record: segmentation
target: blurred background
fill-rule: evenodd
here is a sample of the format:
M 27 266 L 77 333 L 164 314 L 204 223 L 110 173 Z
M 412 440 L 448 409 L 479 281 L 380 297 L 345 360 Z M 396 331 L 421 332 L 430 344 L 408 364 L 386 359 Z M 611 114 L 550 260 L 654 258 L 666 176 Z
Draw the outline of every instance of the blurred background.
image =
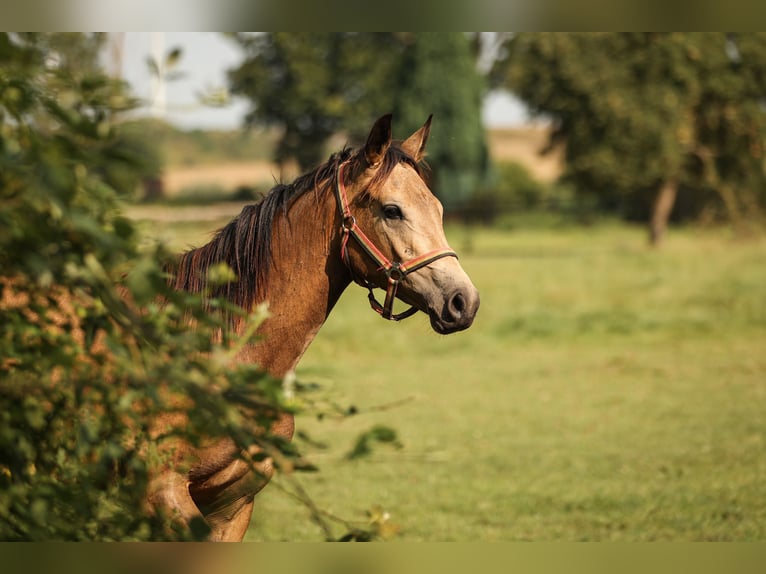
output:
M 124 79 L 143 104 L 132 114 L 138 131 L 152 134 L 153 156 L 162 173 L 146 184 L 145 197 L 225 199 L 260 195 L 277 181 L 289 181 L 345 144 L 358 145 L 374 118 L 393 110 L 399 135 L 410 133 L 432 112 L 436 122 L 429 158 L 433 173 L 432 186 L 452 217 L 495 223 L 521 211 L 563 215 L 585 221 L 598 215 L 646 224 L 650 241 L 659 246 L 669 222 L 728 222 L 741 230 L 749 227 L 764 205 L 762 141 L 763 38 L 757 35 L 697 34 L 544 34 L 477 33 L 234 34 L 156 33 L 114 33 L 104 37 L 98 58 L 113 76 Z
M 111 33 L 100 59 L 118 77 L 124 78 L 143 104 L 133 115 L 143 129 L 166 130 L 156 136 L 175 139 L 154 152 L 164 169 L 149 194 L 161 193 L 167 198 L 228 199 L 234 194 L 262 194 L 278 180 L 289 180 L 323 160 L 345 144 L 359 145 L 375 118 L 394 110 L 397 135 L 404 137 L 433 112 L 441 128 L 434 133 L 428 161 L 442 173 L 439 182 L 432 182 L 452 214 L 469 210 L 485 218 L 502 209 L 491 202 L 488 187 L 497 175 L 491 167 L 490 153 L 501 165 L 500 176 L 521 179 L 520 184 L 552 183 L 560 174 L 560 152 L 542 156 L 550 121 L 532 117 L 525 105 L 500 84 L 490 86 L 489 75 L 507 38 L 498 34 L 461 35 L 426 34 L 416 47 L 417 34 L 378 34 L 312 35 L 184 33 Z M 444 74 L 456 64 L 464 67 L 453 74 Z M 410 101 L 422 101 L 424 105 L 413 107 Z
M 394 137 L 404 138 L 434 115 L 428 150 L 432 188 L 444 205 L 446 234 L 480 292 L 483 303 L 472 329 L 449 337 L 435 337 L 422 317 L 396 325 L 379 321 L 358 289 L 349 288 L 299 365 L 298 379 L 321 392 L 331 416 L 300 415 L 296 443 L 321 470 L 301 479 L 339 535 L 350 523 L 374 526 L 380 536 L 416 540 L 762 540 L 766 537 L 766 354 L 766 252 L 764 143 L 766 136 L 766 34 L 756 33 L 145 33 L 0 35 L 4 210 L 0 214 L 3 266 L 20 265 L 44 284 L 58 258 L 71 257 L 77 269 L 93 265 L 71 246 L 97 229 L 123 229 L 104 216 L 96 226 L 76 221 L 56 235 L 63 205 L 100 206 L 106 187 L 85 185 L 92 177 L 115 192 L 115 203 L 145 241 L 158 238 L 174 252 L 200 245 L 251 201 L 306 171 L 346 145 L 359 146 L 376 118 L 393 111 Z M 259 496 L 248 540 L 317 540 L 324 536 L 278 478 Z M 95 254 L 105 267 L 115 244 L 98 236 L 81 251 Z M 375 446 L 361 461 L 351 455 L 357 435 Z M 397 432 L 364 434 L 370 426 Z M 74 275 L 62 263 L 60 281 Z

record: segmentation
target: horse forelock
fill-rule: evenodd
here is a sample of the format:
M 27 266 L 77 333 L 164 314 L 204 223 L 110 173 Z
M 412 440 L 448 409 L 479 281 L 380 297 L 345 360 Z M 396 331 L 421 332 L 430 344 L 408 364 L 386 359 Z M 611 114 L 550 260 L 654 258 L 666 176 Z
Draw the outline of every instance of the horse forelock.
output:
M 416 160 L 400 147 L 401 142 L 393 142 L 387 151 L 380 166 L 363 192 L 366 197 L 376 197 L 376 193 L 381 189 L 395 167 L 400 164 L 406 164 L 413 168 L 421 179 L 427 183 L 430 173 L 428 166 L 425 162 Z
M 214 233 L 212 240 L 203 246 L 183 253 L 169 268 L 172 277 L 169 281 L 175 289 L 196 293 L 206 292 L 208 288 L 208 272 L 215 264 L 226 263 L 238 277 L 233 281 L 213 287 L 210 293 L 210 297 L 221 297 L 249 311 L 257 300 L 265 295 L 261 292 L 268 279 L 268 275 L 272 266 L 272 240 L 274 233 L 274 224 L 280 215 L 285 215 L 293 202 L 312 191 L 318 195 L 332 193 L 338 168 L 343 163 L 348 162 L 353 166 L 347 173 L 360 173 L 366 165 L 363 150 L 353 152 L 347 147 L 332 155 L 325 163 L 295 179 L 291 184 L 276 184 L 258 203 L 247 205 L 226 225 Z M 363 193 L 374 195 L 398 164 L 405 163 L 413 167 L 421 178 L 426 179 L 428 169 L 405 152 L 398 144 L 394 143 L 389 148 L 380 166 Z

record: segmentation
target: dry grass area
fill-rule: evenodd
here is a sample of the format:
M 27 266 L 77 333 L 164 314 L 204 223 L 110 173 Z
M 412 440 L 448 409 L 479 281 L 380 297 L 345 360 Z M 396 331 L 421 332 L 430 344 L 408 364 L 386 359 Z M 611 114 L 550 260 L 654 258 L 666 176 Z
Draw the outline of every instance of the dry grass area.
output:
M 543 182 L 551 182 L 558 178 L 561 173 L 563 164 L 563 158 L 560 150 L 542 155 L 541 152 L 547 144 L 549 129 L 543 126 L 533 124 L 525 127 L 488 130 L 487 134 L 490 153 L 493 159 L 498 162 L 516 162 L 527 168 L 533 177 Z
M 158 222 L 163 223 L 174 223 L 193 222 L 197 223 L 215 221 L 231 218 L 240 212 L 243 206 L 243 201 L 221 202 L 209 205 L 168 205 L 144 204 L 128 205 L 124 207 L 125 212 L 133 220 Z
M 165 171 L 163 178 L 166 193 L 171 196 L 176 195 L 186 189 L 205 187 L 218 187 L 224 189 L 234 189 L 244 186 L 256 186 L 267 183 L 278 181 L 280 177 L 279 167 L 270 162 L 259 160 L 258 161 L 236 162 L 230 162 L 208 165 L 174 166 Z
M 171 197 L 185 190 L 206 187 L 215 187 L 227 190 L 233 190 L 241 186 L 270 188 L 276 181 L 290 181 L 298 174 L 294 168 L 281 172 L 276 164 L 258 159 L 257 161 L 233 161 L 209 165 L 179 165 L 167 169 L 163 178 L 166 193 Z M 515 161 L 526 167 L 534 177 L 544 182 L 554 181 L 561 172 L 561 153 L 553 153 L 543 156 L 540 153 L 547 141 L 547 128 L 536 125 L 522 127 L 488 130 L 487 135 L 491 155 L 497 161 Z

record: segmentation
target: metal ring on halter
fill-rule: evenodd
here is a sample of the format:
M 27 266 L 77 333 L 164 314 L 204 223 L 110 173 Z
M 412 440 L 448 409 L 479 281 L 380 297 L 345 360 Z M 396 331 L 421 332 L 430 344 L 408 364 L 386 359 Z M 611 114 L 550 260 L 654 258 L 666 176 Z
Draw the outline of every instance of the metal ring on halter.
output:
M 356 224 L 356 220 L 354 216 L 350 214 L 344 216 L 341 225 L 341 229 L 347 232 L 351 232 L 353 228 L 354 228 Z
M 407 272 L 401 269 L 401 263 L 397 262 L 392 262 L 390 266 L 384 270 L 389 281 L 396 283 L 398 283 L 405 279 Z

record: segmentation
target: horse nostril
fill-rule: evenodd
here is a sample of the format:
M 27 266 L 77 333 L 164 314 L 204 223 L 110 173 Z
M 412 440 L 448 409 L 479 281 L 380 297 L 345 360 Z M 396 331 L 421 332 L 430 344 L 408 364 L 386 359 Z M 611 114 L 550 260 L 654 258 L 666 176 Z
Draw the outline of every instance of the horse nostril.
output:
M 466 287 L 466 288 L 453 291 L 453 294 L 443 299 L 443 305 L 438 315 L 434 314 L 433 310 L 429 311 L 432 326 L 437 333 L 446 334 L 452 333 L 469 328 L 473 323 L 479 304 L 479 295 L 475 288 Z
M 449 307 L 452 314 L 456 319 L 461 317 L 465 310 L 467 305 L 465 298 L 461 293 L 457 293 L 449 300 Z

